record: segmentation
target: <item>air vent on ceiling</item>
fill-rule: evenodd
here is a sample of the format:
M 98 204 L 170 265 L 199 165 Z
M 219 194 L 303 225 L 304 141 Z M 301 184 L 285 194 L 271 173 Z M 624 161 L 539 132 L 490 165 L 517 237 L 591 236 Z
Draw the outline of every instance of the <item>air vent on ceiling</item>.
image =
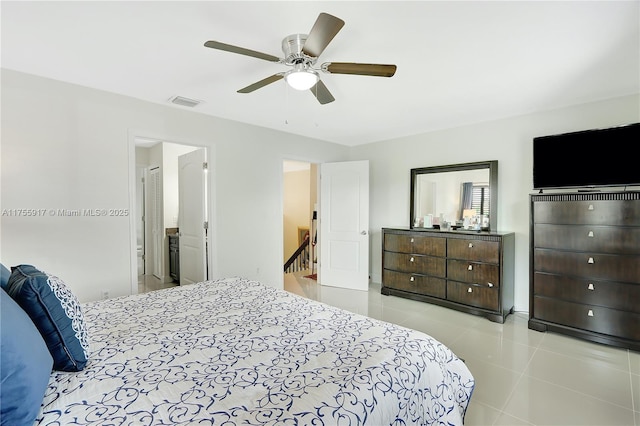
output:
M 200 104 L 202 101 L 191 99 L 185 97 L 179 96 L 175 96 L 170 99 L 171 103 L 188 107 L 194 107 Z

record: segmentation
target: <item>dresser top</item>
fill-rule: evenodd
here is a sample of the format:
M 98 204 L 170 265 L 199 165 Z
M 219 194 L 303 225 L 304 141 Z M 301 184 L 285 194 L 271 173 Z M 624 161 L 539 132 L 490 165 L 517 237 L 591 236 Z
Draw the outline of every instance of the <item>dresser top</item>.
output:
M 533 201 L 631 201 L 640 200 L 640 191 L 630 191 L 602 192 L 598 190 L 592 191 L 566 192 L 555 192 L 530 194 L 530 199 Z
M 459 229 L 457 230 L 450 230 L 446 231 L 432 228 L 423 228 L 415 227 L 417 228 L 403 227 L 394 227 L 392 228 L 382 228 L 383 231 L 404 231 L 426 233 L 431 233 L 449 235 L 469 235 L 476 236 L 480 235 L 491 236 L 502 236 L 514 234 L 514 232 L 500 231 L 480 231 Z

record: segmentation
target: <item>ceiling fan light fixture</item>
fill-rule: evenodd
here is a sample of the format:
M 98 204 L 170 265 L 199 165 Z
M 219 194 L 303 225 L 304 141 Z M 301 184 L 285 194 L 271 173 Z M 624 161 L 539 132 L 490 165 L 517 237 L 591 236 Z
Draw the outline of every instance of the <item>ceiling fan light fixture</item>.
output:
M 307 90 L 311 88 L 317 83 L 319 79 L 318 74 L 314 70 L 294 68 L 293 70 L 288 71 L 285 75 L 285 80 L 293 89 L 302 91 Z

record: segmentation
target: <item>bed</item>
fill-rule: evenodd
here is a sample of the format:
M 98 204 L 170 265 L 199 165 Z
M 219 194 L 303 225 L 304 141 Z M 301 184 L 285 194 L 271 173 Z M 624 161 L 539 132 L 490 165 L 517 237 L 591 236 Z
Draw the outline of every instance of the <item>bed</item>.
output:
M 443 344 L 423 333 L 353 313 L 242 278 L 227 278 L 125 297 L 81 304 L 89 345 L 86 367 L 76 372 L 52 371 L 35 424 L 45 425 L 192 425 L 351 425 L 462 424 L 474 387 L 474 379 L 464 362 Z

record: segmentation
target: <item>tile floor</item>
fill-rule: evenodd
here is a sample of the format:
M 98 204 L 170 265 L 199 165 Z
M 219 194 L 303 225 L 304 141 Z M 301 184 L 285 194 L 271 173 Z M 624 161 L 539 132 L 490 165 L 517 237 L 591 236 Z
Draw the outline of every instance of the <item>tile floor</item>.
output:
M 303 278 L 303 273 L 285 275 L 285 290 L 354 312 L 422 331 L 446 344 L 459 356 L 465 360 L 476 380 L 476 386 L 465 420 L 465 425 L 587 425 L 608 426 L 617 425 L 640 426 L 640 353 L 593 343 L 549 332 L 543 333 L 527 329 L 528 313 L 517 313 L 508 316 L 505 324 L 497 324 L 484 318 L 429 304 L 380 294 L 380 284 L 371 284 L 369 292 L 354 291 L 318 285 L 314 280 Z
M 142 275 L 138 277 L 138 293 L 143 293 L 156 290 L 178 286 L 178 282 L 167 283 L 163 283 L 157 278 L 152 275 Z

